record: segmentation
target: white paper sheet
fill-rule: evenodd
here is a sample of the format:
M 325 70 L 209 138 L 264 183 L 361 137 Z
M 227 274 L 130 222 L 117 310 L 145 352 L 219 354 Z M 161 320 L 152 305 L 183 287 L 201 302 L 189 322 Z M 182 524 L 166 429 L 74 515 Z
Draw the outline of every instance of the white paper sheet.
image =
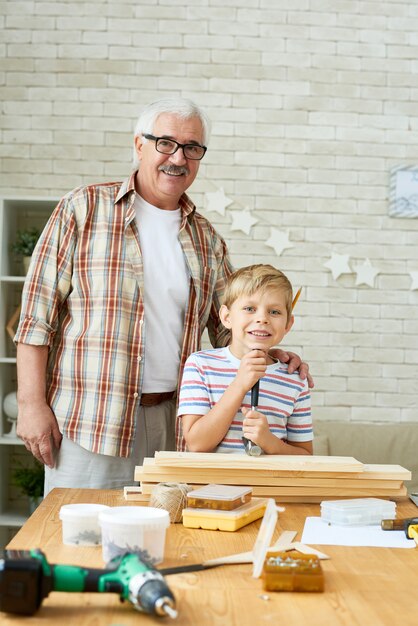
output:
M 408 548 L 416 548 L 415 541 L 406 538 L 404 531 L 383 531 L 379 525 L 355 526 L 342 526 L 328 523 L 324 521 L 319 517 L 307 517 L 305 523 L 301 541 L 306 544 L 333 545 L 358 546 L 383 547 Z

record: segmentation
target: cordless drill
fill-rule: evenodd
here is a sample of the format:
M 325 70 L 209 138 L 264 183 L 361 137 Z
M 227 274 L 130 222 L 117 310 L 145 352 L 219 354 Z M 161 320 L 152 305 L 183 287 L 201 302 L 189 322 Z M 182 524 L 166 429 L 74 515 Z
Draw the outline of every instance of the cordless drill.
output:
M 174 597 L 162 575 L 133 553 L 128 553 L 114 558 L 105 569 L 93 569 L 81 567 L 48 563 L 45 555 L 40 549 L 26 551 L 6 550 L 0 552 L 0 611 L 25 615 L 33 615 L 39 608 L 43 599 L 48 596 L 51 591 L 115 593 L 119 594 L 121 601 L 129 600 L 137 610 L 153 615 L 162 616 L 177 617 Z

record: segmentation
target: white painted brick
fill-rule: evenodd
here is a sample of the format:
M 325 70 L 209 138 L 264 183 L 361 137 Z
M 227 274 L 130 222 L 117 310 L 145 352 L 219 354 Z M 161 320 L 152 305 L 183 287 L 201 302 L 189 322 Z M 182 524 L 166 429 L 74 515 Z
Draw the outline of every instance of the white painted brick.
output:
M 129 61 L 118 61 L 107 59 L 102 60 L 100 59 L 86 59 L 83 63 L 85 63 L 85 71 L 94 73 L 97 72 L 112 76 L 112 74 L 120 75 L 123 74 L 131 75 L 135 73 L 136 67 L 136 63 Z M 58 67 L 57 71 L 65 71 L 65 69 L 59 69 Z M 79 61 L 72 61 L 69 63 L 76 63 Z M 72 69 L 67 71 L 73 71 Z
M 72 74 L 66 73 L 68 74 L 59 74 L 57 77 L 57 83 L 58 85 L 79 87 L 84 88 L 102 88 L 106 86 L 108 82 L 108 77 L 102 74 L 93 74 L 81 73 Z
M 313 41 L 300 39 L 292 39 L 286 41 L 286 45 L 285 50 L 289 53 L 302 53 L 309 54 L 313 53 L 317 54 L 332 55 L 336 54 L 336 42 L 318 41 Z
M 388 45 L 388 56 L 394 59 L 407 59 L 416 60 L 416 47 L 414 46 Z
M 132 44 L 132 34 L 128 32 L 118 31 L 109 33 L 109 32 L 100 30 L 100 31 L 91 32 L 85 31 L 80 33 L 80 42 L 85 45 L 90 45 L 94 44 L 107 46 L 114 45 L 126 46 L 128 44 Z
M 320 420 L 329 421 L 340 421 L 342 422 L 349 421 L 350 414 L 350 410 L 346 407 L 333 407 L 317 406 L 315 402 L 316 394 L 314 393 L 312 398 L 313 412 L 313 422 L 314 434 L 315 432 L 315 422 Z
M 159 57 L 159 52 L 157 48 L 136 47 L 122 46 L 110 46 L 107 58 L 113 61 L 116 60 L 141 61 L 157 61 Z
M 75 135 L 73 132 L 67 132 L 63 130 L 57 131 L 54 132 L 54 140 L 60 144 L 93 145 L 99 146 L 103 145 L 104 139 L 103 133 L 98 132 L 94 132 L 84 131 L 81 133 Z
M 81 31 L 76 31 L 76 32 L 68 30 L 69 31 L 34 31 L 31 39 L 34 44 L 63 44 L 63 43 L 76 45 L 82 42 L 83 34 Z
M 415 407 L 411 409 L 401 409 L 400 413 L 400 417 L 398 421 L 405 422 L 417 422 L 418 420 L 417 414 L 416 407 Z
M 211 6 L 205 6 L 201 7 L 194 5 L 187 6 L 187 18 L 194 21 L 192 22 L 206 20 L 210 21 L 215 20 L 236 20 L 238 15 L 239 21 L 244 21 L 243 17 L 240 14 L 235 7 L 229 7 L 219 6 L 215 7 Z M 171 13 L 170 15 L 166 17 L 171 17 Z
M 188 6 L 183 0 L 85 3 L 7 2 L 0 18 L 0 85 L 4 105 L 0 139 L 1 192 L 59 195 L 78 185 L 94 181 L 123 179 L 129 172 L 134 121 L 145 104 L 162 96 L 183 95 L 202 103 L 214 122 L 210 149 L 190 194 L 205 215 L 205 193 L 222 186 L 234 202 L 223 217 L 211 211 L 209 218 L 227 239 L 235 265 L 267 261 L 285 270 L 295 286 L 303 285 L 295 326 L 283 344 L 300 352 L 310 363 L 317 385 L 312 398 L 315 419 L 394 421 L 418 419 L 416 385 L 418 291 L 411 291 L 409 271 L 418 271 L 418 221 L 388 218 L 389 170 L 393 165 L 418 163 L 418 123 L 414 103 L 418 98 L 418 72 L 415 0 L 379 3 L 348 0 L 284 0 L 277 4 L 267 0 L 197 0 Z M 355 285 L 355 274 L 343 275 L 336 282 L 324 264 L 333 251 L 349 254 L 352 267 L 369 258 L 380 271 L 374 288 Z M 289 231 L 294 246 L 279 257 L 265 244 L 272 225 Z M 240 210 L 247 205 L 258 220 L 250 235 L 230 230 L 231 211 Z
M 23 130 L 25 131 L 17 130 L 16 129 L 11 131 L 5 130 L 3 134 L 3 138 L 5 142 L 18 143 L 23 143 L 27 145 L 32 143 L 35 144 L 48 144 L 52 143 L 53 135 L 51 131 Z
M 81 31 L 90 30 L 88 31 L 100 30 L 104 31 L 108 24 L 108 20 L 104 17 L 99 17 L 97 14 L 94 20 L 88 20 L 88 21 L 83 18 L 78 18 L 73 16 L 69 17 L 57 17 L 56 21 L 56 25 L 58 30 L 70 30 Z M 126 28 L 129 23 L 127 19 L 125 26 Z M 111 21 L 109 20 L 109 26 Z
M 109 52 L 109 47 L 106 45 L 85 45 L 81 44 L 76 46 L 68 45 L 63 44 L 58 46 L 58 52 L 56 56 L 62 57 L 75 58 L 86 58 L 86 57 L 99 59 L 102 58 L 106 58 Z
M 0 144 L 0 157 L 5 157 L 3 156 L 12 157 L 19 159 L 26 158 L 28 154 L 27 146 L 19 145 L 9 145 L 2 143 L 4 144 Z
M 60 159 L 64 156 L 69 159 L 79 159 L 81 155 L 81 150 L 79 146 L 66 146 L 65 151 L 64 152 L 61 145 L 57 145 L 39 146 L 35 145 L 31 147 L 30 155 L 32 159 L 39 159 L 43 158 L 56 159 Z
M 367 406 L 352 407 L 351 415 L 353 421 L 380 422 L 386 422 L 391 423 L 400 421 L 401 410 L 399 409 L 391 407 L 387 408 L 383 407 Z
M 0 30 L 0 42 L 6 44 L 27 44 L 31 42 L 33 36 L 32 31 L 28 30 L 12 30 L 8 31 L 4 30 Z

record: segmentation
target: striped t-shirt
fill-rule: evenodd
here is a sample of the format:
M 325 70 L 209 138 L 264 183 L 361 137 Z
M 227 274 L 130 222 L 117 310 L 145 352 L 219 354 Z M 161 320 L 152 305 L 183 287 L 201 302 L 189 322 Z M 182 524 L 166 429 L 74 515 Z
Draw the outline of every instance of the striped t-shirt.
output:
M 278 362 L 267 366 L 267 371 L 260 380 L 258 410 L 266 416 L 272 433 L 279 438 L 294 442 L 304 442 L 313 440 L 309 387 L 306 380 L 302 380 L 297 372 L 289 374 L 285 363 Z M 220 399 L 226 389 L 236 376 L 241 361 L 233 356 L 231 350 L 227 347 L 193 353 L 186 361 L 180 390 L 178 415 L 205 415 Z M 226 435 L 214 451 L 219 452 L 232 452 L 243 451 L 242 432 L 243 415 L 240 410 L 234 418 Z M 251 390 L 249 390 L 243 399 L 242 406 L 251 408 Z

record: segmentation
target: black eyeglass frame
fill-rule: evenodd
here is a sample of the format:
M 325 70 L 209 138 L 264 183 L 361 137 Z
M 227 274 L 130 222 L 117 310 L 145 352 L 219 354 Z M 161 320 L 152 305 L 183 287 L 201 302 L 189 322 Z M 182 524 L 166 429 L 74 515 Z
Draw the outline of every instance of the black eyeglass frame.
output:
M 203 145 L 190 143 L 182 144 L 170 138 L 166 137 L 157 137 L 153 135 L 149 134 L 144 134 L 142 135 L 145 139 L 155 141 L 155 147 L 158 152 L 164 154 L 170 155 L 175 154 L 180 147 L 183 151 L 183 154 L 186 159 L 195 160 L 201 160 L 204 156 L 207 150 L 207 147 Z M 158 149 L 158 142 L 161 140 L 166 141 L 170 141 L 171 143 L 176 144 L 176 148 L 171 152 L 165 152 Z M 193 148 L 200 147 L 203 151 L 202 157 L 190 157 L 185 154 L 185 148 L 189 148 L 187 147 Z

